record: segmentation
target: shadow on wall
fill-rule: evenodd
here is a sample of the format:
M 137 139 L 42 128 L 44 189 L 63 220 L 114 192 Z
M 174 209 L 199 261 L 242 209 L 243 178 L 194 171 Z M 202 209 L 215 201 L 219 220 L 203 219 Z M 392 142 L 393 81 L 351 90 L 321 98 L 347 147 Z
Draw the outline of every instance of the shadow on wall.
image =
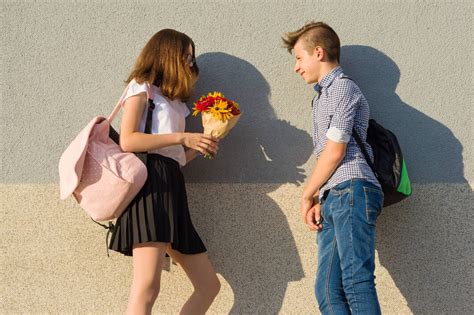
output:
M 222 274 L 232 288 L 234 296 L 233 314 L 252 313 L 279 313 L 288 282 L 300 280 L 304 275 L 294 239 L 285 216 L 280 208 L 268 195 L 286 183 L 300 184 L 305 180 L 304 169 L 300 168 L 310 157 L 312 150 L 311 137 L 304 131 L 296 128 L 285 121 L 277 119 L 269 100 L 270 88 L 264 77 L 256 68 L 246 61 L 230 55 L 216 52 L 203 54 L 197 58 L 200 69 L 200 78 L 196 88 L 195 99 L 212 91 L 220 91 L 227 97 L 238 102 L 243 114 L 238 124 L 220 144 L 220 150 L 214 160 L 198 159 L 183 169 L 188 183 L 213 183 L 191 190 L 192 212 L 197 226 L 203 226 L 201 234 L 205 239 L 209 253 L 218 273 Z M 187 122 L 188 130 L 202 132 L 201 119 L 190 117 Z M 192 197 L 198 192 L 201 197 Z
M 277 184 L 288 183 L 302 183 L 305 177 L 303 168 L 298 167 L 306 163 L 312 151 L 312 141 L 310 136 L 306 131 L 298 129 L 286 121 L 277 119 L 269 100 L 271 92 L 268 84 L 260 72 L 252 65 L 246 61 L 224 53 L 207 53 L 198 57 L 197 61 L 200 67 L 200 76 L 196 89 L 195 95 L 200 96 L 212 91 L 220 91 L 228 98 L 238 102 L 243 113 L 237 125 L 221 143 L 217 158 L 211 162 L 201 159 L 194 161 L 186 169 L 188 182 L 229 183 L 273 183 Z M 187 128 L 202 133 L 201 117 L 187 119 Z
M 472 190 L 463 175 L 462 145 L 448 128 L 402 101 L 395 91 L 400 78 L 400 71 L 395 62 L 383 53 L 373 48 L 365 46 L 343 46 L 341 53 L 341 63 L 346 73 L 356 81 L 367 98 L 371 107 L 371 116 L 395 133 L 398 137 L 403 150 L 411 180 L 416 184 L 413 196 L 401 203 L 385 209 L 379 219 L 377 247 L 380 262 L 389 272 L 414 314 L 468 313 L 472 302 L 469 294 L 471 290 L 470 277 L 472 270 L 469 266 L 472 253 L 469 243 L 469 239 L 472 232 L 468 218 L 472 210 Z

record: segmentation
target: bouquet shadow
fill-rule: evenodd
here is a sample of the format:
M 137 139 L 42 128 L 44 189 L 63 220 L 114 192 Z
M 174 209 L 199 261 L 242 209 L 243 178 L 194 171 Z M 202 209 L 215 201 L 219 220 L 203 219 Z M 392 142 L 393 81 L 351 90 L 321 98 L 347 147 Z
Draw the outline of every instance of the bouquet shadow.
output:
M 227 97 L 238 102 L 243 114 L 238 124 L 220 144 L 220 150 L 214 160 L 197 159 L 183 169 L 187 180 L 191 213 L 195 224 L 209 251 L 209 255 L 216 269 L 228 282 L 234 294 L 234 303 L 230 313 L 279 313 L 289 281 L 299 281 L 304 275 L 298 251 L 284 211 L 269 195 L 285 184 L 301 184 L 305 178 L 303 166 L 313 151 L 311 139 L 307 132 L 296 128 L 288 122 L 277 119 L 269 100 L 270 88 L 263 76 L 256 68 L 246 61 L 224 53 L 207 53 L 197 57 L 201 75 L 196 88 L 195 98 L 213 91 L 220 91 Z M 202 132 L 201 119 L 189 118 L 187 122 L 188 131 Z M 291 212 L 297 212 L 297 201 Z

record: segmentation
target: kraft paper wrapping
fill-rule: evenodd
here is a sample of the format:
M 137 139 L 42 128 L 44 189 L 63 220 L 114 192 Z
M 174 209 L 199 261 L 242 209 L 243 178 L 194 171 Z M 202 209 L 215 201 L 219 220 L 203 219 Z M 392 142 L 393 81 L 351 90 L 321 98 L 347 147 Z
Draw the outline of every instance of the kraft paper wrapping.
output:
M 229 119 L 225 121 L 220 120 L 215 118 L 212 113 L 202 112 L 202 122 L 204 129 L 204 134 L 208 134 L 221 139 L 225 137 L 229 132 L 236 124 L 240 118 L 241 114 L 234 116 Z

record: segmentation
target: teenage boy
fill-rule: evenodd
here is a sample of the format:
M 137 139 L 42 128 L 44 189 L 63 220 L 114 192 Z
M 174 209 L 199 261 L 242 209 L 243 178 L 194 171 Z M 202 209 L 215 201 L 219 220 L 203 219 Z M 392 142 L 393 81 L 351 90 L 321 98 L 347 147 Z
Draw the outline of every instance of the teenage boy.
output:
M 301 200 L 301 215 L 311 231 L 317 231 L 318 257 L 318 265 L 315 288 L 315 292 L 320 311 L 324 314 L 380 314 L 380 308 L 374 283 L 376 220 L 382 208 L 383 194 L 379 184 L 352 135 L 355 129 L 373 160 L 373 153 L 366 140 L 369 116 L 369 106 L 358 86 L 349 78 L 345 76 L 339 63 L 340 49 L 340 40 L 334 30 L 323 22 L 311 22 L 294 32 L 286 33 L 283 39 L 285 46 L 290 53 L 294 50 L 296 61 L 294 69 L 308 84 L 313 84 L 316 95 L 312 103 L 313 133 L 314 153 L 317 159 L 314 169 L 305 187 Z

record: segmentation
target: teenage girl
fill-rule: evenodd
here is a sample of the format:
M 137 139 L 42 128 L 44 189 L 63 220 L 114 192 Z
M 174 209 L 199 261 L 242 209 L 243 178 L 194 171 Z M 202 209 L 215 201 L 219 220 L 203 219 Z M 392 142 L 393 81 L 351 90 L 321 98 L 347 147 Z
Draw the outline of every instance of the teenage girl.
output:
M 218 147 L 218 139 L 201 133 L 185 133 L 185 118 L 191 113 L 184 102 L 188 100 L 198 77 L 199 70 L 195 60 L 195 47 L 192 39 L 183 33 L 169 29 L 164 29 L 155 34 L 143 48 L 130 75 L 126 81 L 129 85 L 123 104 L 123 115 L 121 124 L 120 143 L 123 150 L 129 152 L 148 152 L 147 164 L 148 178 L 143 188 L 118 219 L 110 241 L 109 248 L 128 256 L 133 256 L 133 279 L 126 314 L 150 314 L 160 289 L 160 279 L 166 253 L 183 268 L 193 285 L 194 291 L 182 308 L 180 314 L 204 314 L 209 307 L 220 289 L 220 283 L 206 253 L 206 249 L 201 239 L 193 226 L 189 212 L 184 179 L 180 169 L 199 154 L 216 154 Z M 147 114 L 151 102 L 154 107 L 150 134 L 144 133 Z

